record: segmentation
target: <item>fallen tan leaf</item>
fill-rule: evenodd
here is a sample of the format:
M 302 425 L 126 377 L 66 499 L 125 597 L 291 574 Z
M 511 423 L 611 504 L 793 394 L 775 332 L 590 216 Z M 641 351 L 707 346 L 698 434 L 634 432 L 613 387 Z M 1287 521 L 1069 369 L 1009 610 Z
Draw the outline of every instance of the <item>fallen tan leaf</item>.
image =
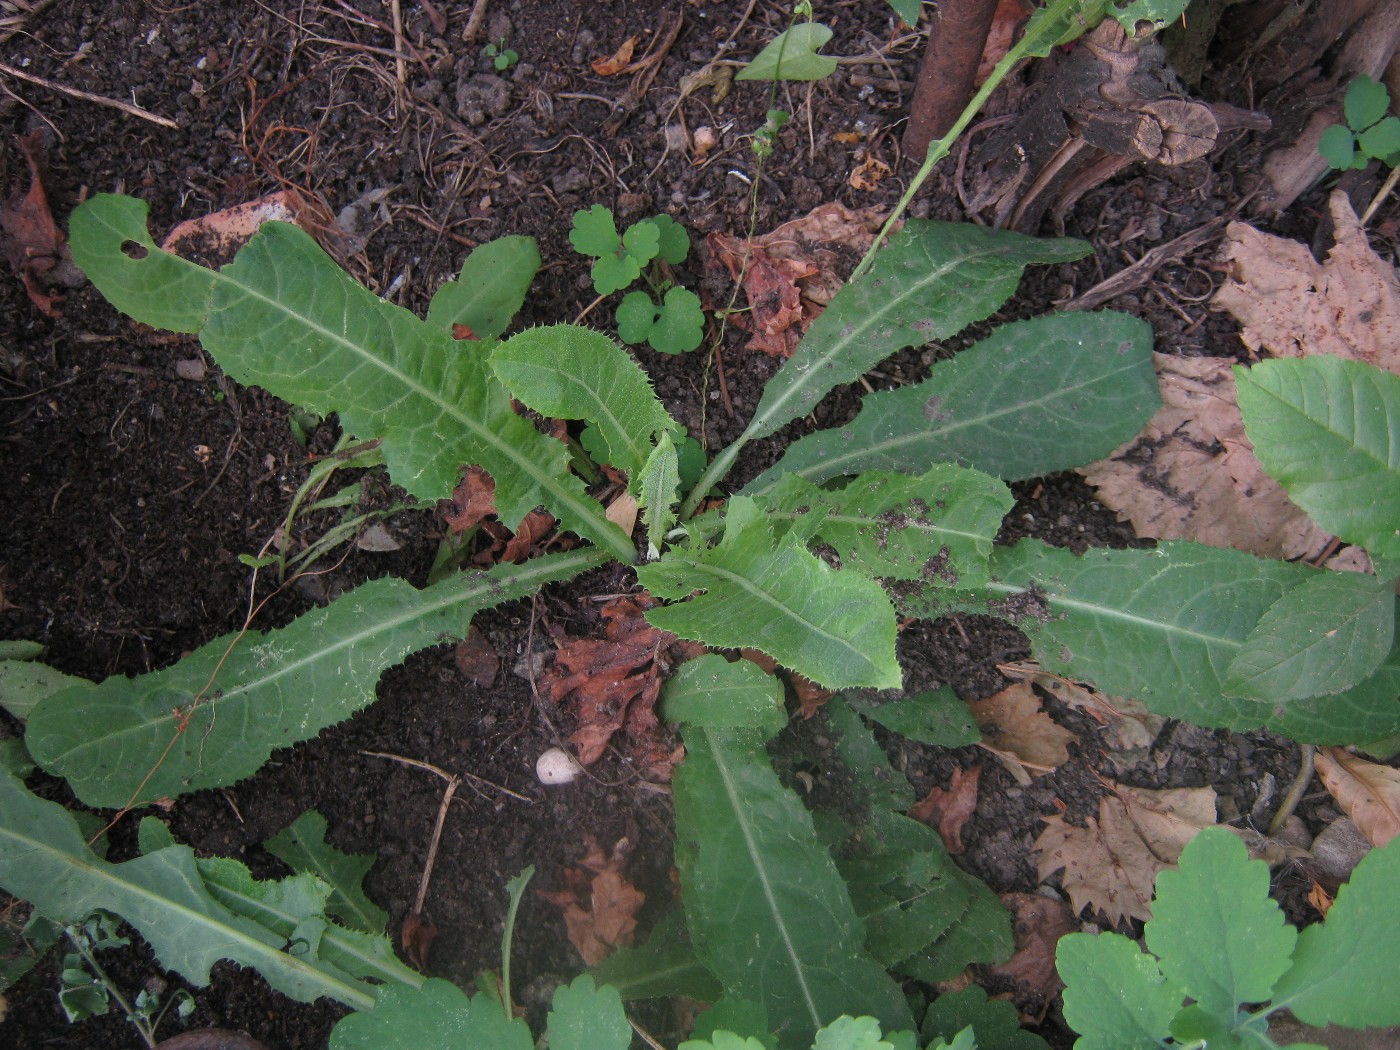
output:
M 438 929 L 435 924 L 425 918 L 421 913 L 414 911 L 405 916 L 400 932 L 401 946 L 409 959 L 419 970 L 426 970 L 432 945 L 438 933 Z
M 1101 695 L 1086 684 L 1045 671 L 1034 663 L 1001 665 L 999 669 L 1010 675 L 1023 676 L 1036 686 L 1072 708 L 1082 711 L 1101 725 L 1098 741 L 1117 762 L 1123 765 L 1132 765 L 1141 754 L 1152 746 L 1166 720 L 1135 699 Z
M 1077 916 L 1087 907 L 1103 913 L 1112 927 L 1127 919 L 1148 920 L 1151 916 L 1150 908 L 1156 876 L 1163 869 L 1174 864 L 1182 849 L 1202 828 L 1216 825 L 1216 794 L 1210 787 L 1156 791 L 1118 786 L 1100 801 L 1098 820 L 1090 818 L 1082 829 L 1057 816 L 1043 818 L 1046 828 L 1036 840 L 1037 872 L 1042 882 L 1060 870 L 1060 882 Z
M 454 647 L 454 662 L 463 675 L 474 685 L 480 688 L 488 688 L 494 684 L 500 663 L 499 658 L 490 641 L 472 624 L 468 629 L 467 637 Z
M 20 278 L 31 302 L 48 317 L 58 317 L 62 296 L 50 291 L 55 284 L 78 286 L 85 280 L 72 264 L 66 249 L 67 237 L 54 220 L 48 204 L 43 176 L 44 159 L 43 130 L 35 130 L 14 140 L 28 162 L 30 181 L 26 190 L 12 194 L 0 207 L 0 249 Z
M 1012 913 L 1016 950 L 1006 962 L 990 968 L 990 973 L 1009 978 L 1018 984 L 1017 1005 L 1025 1013 L 1030 1005 L 1043 1016 L 1045 1010 L 1064 985 L 1058 974 L 1055 963 L 1056 944 L 1061 937 L 1078 929 L 1078 925 L 1066 902 L 1037 894 L 1005 893 L 999 897 Z
M 1141 433 L 1107 458 L 1078 471 L 1097 491 L 1098 498 L 1122 519 L 1131 521 L 1138 535 L 1160 539 L 1185 538 L 1220 547 L 1232 547 L 1266 557 L 1294 560 L 1316 557 L 1328 547 L 1331 537 L 1300 510 L 1259 464 L 1244 434 L 1231 368 L 1234 360 L 1153 354 L 1164 403 Z
M 1307 897 L 1309 904 L 1321 915 L 1325 918 L 1334 900 L 1334 896 L 1330 894 L 1318 883 L 1314 881 Z
M 871 154 L 867 154 L 864 159 L 852 172 L 849 178 L 850 185 L 855 189 L 863 191 L 872 191 L 876 189 L 881 181 L 891 173 L 888 165 Z
M 605 517 L 621 528 L 629 537 L 634 530 L 639 512 L 638 502 L 630 493 L 623 491 L 606 506 Z
M 978 783 L 982 767 L 978 765 L 966 769 L 954 768 L 947 788 L 935 787 L 908 811 L 909 816 L 936 829 L 950 854 L 961 854 L 966 850 L 960 836 L 962 828 L 975 811 L 978 799 Z
M 489 473 L 479 466 L 469 466 L 454 490 L 450 501 L 442 501 L 439 505 L 439 512 L 453 533 L 461 533 L 475 526 L 487 517 L 495 513 L 494 498 L 494 482 Z
M 1400 770 L 1366 761 L 1340 748 L 1322 746 L 1315 754 L 1315 769 L 1320 779 L 1344 811 L 1372 845 L 1383 846 L 1400 834 Z
M 1367 362 L 1400 375 L 1400 282 L 1393 267 L 1375 253 L 1344 192 L 1334 191 L 1329 199 L 1335 242 L 1325 261 L 1319 263 L 1305 244 L 1263 233 L 1242 222 L 1229 223 L 1221 256 L 1230 268 L 1230 278 L 1216 294 L 1212 305 L 1229 311 L 1242 325 L 1241 338 L 1248 347 L 1283 357 L 1328 354 Z
M 631 62 L 634 51 L 639 38 L 634 35 L 623 42 L 612 55 L 596 58 L 591 63 L 591 67 L 597 75 L 606 77 L 616 75 L 625 71 Z
M 970 703 L 968 707 L 982 732 L 984 741 L 997 750 L 1009 754 L 1026 765 L 1033 775 L 1041 775 L 1053 770 L 1069 759 L 1068 744 L 1077 739 L 1074 733 L 1058 724 L 1042 709 L 1041 702 L 1029 681 L 1015 682 L 991 697 Z
M 538 895 L 561 908 L 570 941 L 589 966 L 598 964 L 616 948 L 631 945 L 637 925 L 636 913 L 645 902 L 645 895 L 627 880 L 624 873 L 631 846 L 627 839 L 622 839 L 608 856 L 592 836 L 585 836 L 587 853 L 578 865 L 566 868 L 564 872 L 567 888 L 561 891 L 540 891 Z
M 1029 17 L 1032 10 L 1024 0 L 999 0 L 997 5 L 974 79 L 974 85 L 980 87 L 990 75 L 995 66 L 1005 56 L 1021 27 Z

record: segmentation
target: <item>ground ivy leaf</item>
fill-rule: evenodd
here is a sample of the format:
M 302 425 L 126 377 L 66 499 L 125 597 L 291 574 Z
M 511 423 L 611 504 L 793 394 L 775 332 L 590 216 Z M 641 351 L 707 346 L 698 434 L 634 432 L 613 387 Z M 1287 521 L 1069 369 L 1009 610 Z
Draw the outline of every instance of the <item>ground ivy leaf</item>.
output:
M 688 755 L 674 777 L 678 859 L 688 924 L 699 954 L 730 995 L 762 1003 L 783 1047 L 809 1048 L 815 1032 L 841 1013 L 873 1015 L 890 1028 L 911 1028 L 909 1012 L 899 988 L 863 947 L 864 930 L 831 856 L 816 835 L 810 813 L 773 772 L 759 734 L 751 730 L 720 730 L 691 727 L 683 732 Z
M 1059 939 L 1056 951 L 1057 968 L 1066 985 L 1062 998 L 1065 1020 L 1080 1036 L 1075 1050 L 1160 1050 L 1170 1033 L 1171 1022 L 1183 1004 L 1183 993 L 1162 975 L 1156 960 L 1141 950 L 1134 941 L 1114 933 L 1089 934 L 1073 933 Z
M 776 540 L 753 500 L 735 496 L 728 505 L 724 539 L 712 549 L 670 550 L 660 561 L 638 567 L 638 578 L 655 595 L 678 603 L 647 611 L 647 621 L 676 635 L 718 647 L 756 647 L 784 665 L 829 688 L 860 686 L 895 688 L 902 682 L 894 648 L 896 624 L 889 599 L 878 583 L 851 571 L 834 570 L 809 552 L 795 536 Z
M 1206 828 L 1183 848 L 1176 869 L 1163 870 L 1157 879 L 1152 918 L 1146 925 L 1145 939 L 1148 949 L 1158 956 L 1161 971 L 1204 1010 L 1232 1026 L 1239 1005 L 1267 1001 L 1278 978 L 1288 968 L 1298 932 L 1286 922 L 1280 907 L 1269 896 L 1270 876 L 1267 864 L 1250 860 L 1242 839 L 1223 828 Z
M 625 1014 L 618 991 L 610 986 L 597 987 L 591 975 L 581 974 L 568 985 L 560 985 L 554 992 L 548 1023 L 547 1039 L 550 1050 L 627 1050 L 632 1040 L 632 1028 Z
M 342 852 L 324 841 L 328 823 L 323 815 L 313 810 L 302 813 L 297 820 L 264 843 L 266 849 L 298 872 L 310 872 L 326 882 L 334 891 L 326 911 L 349 927 L 373 933 L 383 932 L 388 920 L 388 914 L 368 899 L 362 887 L 363 879 L 377 859 L 372 855 L 353 855 Z
M 1400 377 L 1368 364 L 1323 354 L 1299 359 L 1269 360 L 1249 368 L 1235 367 L 1239 405 L 1248 437 L 1261 464 L 1314 521 L 1347 542 L 1363 546 L 1376 558 L 1400 557 Z
M 735 80 L 775 81 L 779 80 L 798 81 L 820 80 L 832 74 L 839 65 L 835 58 L 818 54 L 819 49 L 829 43 L 834 31 L 821 23 L 805 22 L 793 26 L 776 37 L 746 66 L 736 74 Z
M 524 1019 L 508 1019 L 500 1003 L 482 992 L 470 998 L 452 983 L 439 979 L 429 979 L 418 989 L 389 984 L 380 989 L 372 1012 L 359 1012 L 341 1020 L 331 1032 L 329 1050 L 420 1050 L 430 1047 L 440 1050 L 534 1050 L 534 1040 Z
M 1232 695 L 1274 703 L 1340 693 L 1357 685 L 1372 675 L 1391 651 L 1394 639 L 1396 597 L 1394 581 L 1352 572 L 1331 572 L 1310 579 L 1285 594 L 1267 610 L 1227 669 L 1224 690 Z
M 1321 1026 L 1334 1023 L 1353 1028 L 1400 1025 L 1400 837 L 1366 855 L 1337 895 L 1324 923 L 1310 926 L 1300 933 L 1291 968 L 1282 976 L 1274 990 L 1274 1007 L 1285 1007 L 1306 1024 Z

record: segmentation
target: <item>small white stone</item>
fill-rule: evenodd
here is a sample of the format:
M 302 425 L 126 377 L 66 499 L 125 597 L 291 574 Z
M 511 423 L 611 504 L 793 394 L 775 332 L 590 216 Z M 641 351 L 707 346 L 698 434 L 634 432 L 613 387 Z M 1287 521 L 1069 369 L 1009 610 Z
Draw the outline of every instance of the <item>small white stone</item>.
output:
M 536 761 L 536 774 L 541 783 L 548 785 L 565 784 L 574 781 L 583 768 L 569 752 L 561 748 L 555 747 L 544 752 Z

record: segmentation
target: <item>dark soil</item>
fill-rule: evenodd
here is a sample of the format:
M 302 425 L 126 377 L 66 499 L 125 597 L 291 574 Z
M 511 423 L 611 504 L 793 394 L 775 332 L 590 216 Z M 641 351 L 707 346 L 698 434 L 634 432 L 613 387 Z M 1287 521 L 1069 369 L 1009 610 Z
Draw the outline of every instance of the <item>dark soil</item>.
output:
M 702 236 L 747 230 L 755 165 L 748 138 L 770 104 L 763 88 L 743 84 L 718 103 L 706 91 L 680 99 L 679 79 L 713 57 L 746 5 L 718 2 L 495 0 L 480 41 L 461 43 L 470 2 L 436 0 L 449 28 L 439 35 L 423 5 L 403 3 L 404 37 L 414 47 L 398 84 L 388 3 L 263 4 L 216 0 L 179 7 L 115 0 L 47 4 L 0 47 L 0 60 L 46 79 L 173 117 L 179 131 L 17 80 L 0 108 L 9 188 L 22 193 L 28 170 L 10 135 L 47 129 L 49 199 L 60 224 L 84 196 L 119 189 L 150 201 L 152 230 L 288 187 L 339 210 L 374 190 L 388 191 L 345 264 L 374 290 L 419 313 L 471 246 L 508 233 L 535 236 L 545 263 L 521 322 L 572 320 L 593 300 L 585 263 L 566 241 L 572 212 L 602 202 L 626 221 L 665 211 Z M 205 379 L 180 379 L 174 363 L 203 357 L 197 343 L 134 328 L 85 284 L 69 290 L 58 320 L 41 315 L 13 274 L 0 280 L 0 485 L 5 527 L 0 562 L 0 637 L 41 641 L 53 667 L 95 679 L 165 667 L 196 646 L 245 623 L 251 572 L 237 558 L 265 547 L 315 455 L 335 442 L 334 420 L 298 444 L 281 401 L 223 379 L 211 362 Z M 532 774 L 535 757 L 571 730 L 571 717 L 536 696 L 527 670 L 554 652 L 550 633 L 601 634 L 595 597 L 628 591 L 635 579 L 613 568 L 481 615 L 476 623 L 502 662 L 494 685 L 478 689 L 456 665 L 450 645 L 419 654 L 383 678 L 379 702 L 231 788 L 181 797 L 163 819 L 198 852 L 239 858 L 264 877 L 286 871 L 260 844 L 309 808 L 323 813 L 336 847 L 378 857 L 366 887 L 397 929 L 412 907 L 444 785 L 434 774 L 363 753 L 391 752 L 469 777 L 448 815 L 425 909 L 438 929 L 429 970 L 464 986 L 498 962 L 507 879 L 534 863 L 537 887 L 557 890 L 590 835 L 606 847 L 631 843 L 630 877 L 648 894 L 644 927 L 672 903 L 669 797 L 613 752 L 570 787 L 545 789 Z M 854 85 L 857 72 L 913 81 L 919 46 L 880 0 L 827 0 L 819 14 L 836 32 L 831 54 L 884 53 L 883 67 L 844 66 L 827 82 L 778 87 L 778 103 L 795 115 L 761 178 L 754 227 L 763 232 L 824 202 L 891 206 L 913 170 L 897 153 L 908 89 Z M 1250 182 L 1259 147 L 1242 133 L 1209 159 L 1177 170 L 1133 170 L 1084 197 L 1066 224 L 1099 250 L 1083 263 L 1034 271 L 998 320 L 1036 314 L 1118 270 L 1150 246 L 1234 209 Z M 997 891 L 1036 891 L 1032 844 L 1042 815 L 1091 813 L 1101 792 L 1092 753 L 1022 790 L 990 762 L 962 861 Z M 639 353 L 668 409 L 715 448 L 739 434 L 777 361 L 742 350 L 742 334 L 730 331 L 721 359 Z M 1213 785 L 1242 814 L 1254 808 L 1262 778 L 1291 779 L 1298 757 L 1288 742 L 1170 726 L 1132 782 L 1147 787 Z M 969 700 L 1004 686 L 997 664 L 1029 656 L 1023 637 L 1005 625 L 963 618 L 911 625 L 899 651 L 911 689 L 950 683 Z M 289 1002 L 251 973 L 220 964 L 190 1023 L 241 1029 L 281 1050 L 322 1047 L 342 1008 Z M 390 573 L 424 583 L 444 527 L 433 513 L 402 512 L 386 521 L 398 551 L 337 550 L 316 583 L 277 592 L 254 625 L 275 627 L 343 588 Z M 1233 354 L 1236 332 L 1202 306 L 1213 277 L 1209 246 L 1109 305 L 1149 319 L 1164 352 Z M 18 1049 L 132 1047 L 139 1041 L 120 1014 L 68 1026 L 57 1003 L 58 961 L 50 957 L 10 993 L 0 1044 Z M 1020 484 L 1003 539 L 1029 534 L 1075 548 L 1136 542 L 1073 474 Z M 516 987 L 532 1009 L 581 966 L 556 908 L 530 895 L 515 935 Z M 639 50 L 670 9 L 684 14 L 684 28 L 649 90 L 611 138 L 602 129 L 628 79 L 596 77 L 587 62 L 640 32 Z M 733 475 L 741 481 L 762 470 L 790 434 L 850 418 L 858 389 L 834 393 L 809 420 L 747 451 Z M 975 755 L 906 746 L 905 767 L 921 793 Z M 760 2 L 732 45 L 735 56 L 751 56 L 784 25 L 786 5 Z M 105 957 L 113 979 L 132 992 L 160 973 L 141 945 Z M 869 378 L 874 387 L 922 377 L 936 354 L 967 343 L 902 353 Z M 913 208 L 921 217 L 964 219 L 950 174 L 937 175 Z M 855 150 L 867 147 L 896 172 L 871 191 L 850 186 Z M 679 142 L 701 124 L 717 129 L 720 145 L 699 164 Z M 521 62 L 498 75 L 479 51 L 486 40 L 505 40 Z M 337 520 L 328 512 L 299 519 L 292 543 L 308 543 Z M 382 473 L 362 476 L 366 503 L 384 507 L 394 497 Z M 112 858 L 133 855 L 135 820 L 112 830 Z M 62 782 L 34 779 L 47 798 L 69 799 Z M 680 276 L 697 288 L 703 264 L 693 255 Z M 838 131 L 864 134 L 861 148 L 833 137 Z M 19 735 L 19 725 L 0 715 L 0 735 Z M 1062 1040 L 1052 1012 L 1045 1035 Z

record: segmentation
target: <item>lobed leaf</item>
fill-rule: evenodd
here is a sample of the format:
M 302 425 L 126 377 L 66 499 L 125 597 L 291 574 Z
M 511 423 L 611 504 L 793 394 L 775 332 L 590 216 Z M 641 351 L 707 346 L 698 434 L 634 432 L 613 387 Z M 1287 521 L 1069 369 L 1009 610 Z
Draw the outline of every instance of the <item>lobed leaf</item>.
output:
M 649 459 L 655 439 L 662 433 L 681 429 L 656 397 L 648 378 L 627 352 L 602 333 L 576 325 L 555 325 L 528 329 L 499 344 L 490 354 L 491 369 L 516 398 L 544 416 L 586 420 L 608 449 L 606 461 L 634 478 Z
M 1176 868 L 1163 870 L 1157 877 L 1151 920 L 1145 926 L 1146 947 L 1157 956 L 1163 975 L 1205 1011 L 1232 1028 L 1240 1005 L 1268 1001 L 1278 978 L 1286 971 L 1298 936 L 1295 928 L 1287 924 L 1281 908 L 1269 897 L 1270 875 L 1267 864 L 1250 860 L 1243 841 L 1229 830 L 1206 827 L 1182 849 Z
M 75 819 L 62 806 L 37 798 L 9 773 L 0 769 L 0 888 L 33 904 L 36 910 L 57 922 L 80 922 L 96 909 L 118 914 L 148 941 L 160 963 L 201 988 L 209 983 L 212 964 L 225 959 L 258 970 L 276 990 L 305 1003 L 327 996 L 359 1009 L 369 1009 L 375 999 L 372 987 L 345 974 L 302 945 L 295 946 L 265 926 L 234 913 L 216 900 L 205 886 L 191 849 L 177 844 L 116 865 L 101 859 L 88 847 Z
M 992 335 L 952 358 L 935 365 L 927 381 L 867 396 L 852 423 L 806 436 L 790 446 L 780 461 L 743 490 L 751 495 L 765 492 L 787 473 L 815 482 L 871 469 L 923 472 L 931 462 L 957 462 L 1009 480 L 1036 476 L 1087 463 L 1113 451 L 1142 427 L 1161 402 L 1151 358 L 1152 333 L 1147 323 L 1125 314 L 1108 312 L 1053 314 L 1000 326 Z
M 1368 128 L 1382 119 L 1388 111 L 1390 103 L 1389 93 L 1385 85 L 1376 81 L 1368 75 L 1362 73 L 1352 81 L 1344 95 L 1344 113 L 1348 125 L 1358 132 Z
M 573 217 L 569 240 L 574 249 L 581 254 L 596 257 L 613 254 L 621 249 L 621 242 L 611 210 L 600 204 L 594 204 L 589 209 L 577 211 Z
M 679 265 L 687 258 L 690 248 L 690 238 L 684 226 L 669 215 L 660 214 L 644 221 L 654 224 L 658 230 L 658 257 L 671 265 Z
M 310 872 L 331 887 L 332 893 L 326 912 L 351 928 L 373 933 L 384 932 L 389 914 L 369 900 L 362 887 L 363 879 L 375 862 L 375 856 L 346 854 L 325 842 L 327 821 L 320 813 L 313 810 L 303 813 L 290 825 L 265 842 L 264 847 L 298 873 Z
M 940 994 L 926 1012 L 921 1029 L 923 1038 L 928 1039 L 951 1034 L 970 1028 L 977 1034 L 978 1045 L 988 1050 L 1048 1050 L 1048 1044 L 1041 1037 L 1021 1028 L 1018 1012 L 1011 1003 L 1003 999 L 989 999 L 985 990 L 981 986 L 974 984 L 962 990 Z
M 816 836 L 810 816 L 792 791 L 780 784 L 754 731 L 690 727 L 683 734 L 689 756 L 675 774 L 674 789 L 677 829 L 677 862 L 681 875 L 688 926 L 700 957 L 731 996 L 761 1002 L 784 1047 L 808 1047 L 817 1029 L 844 1012 L 878 1017 L 890 1028 L 910 1028 L 909 1012 L 898 987 L 863 949 L 864 930 L 831 857 Z
M 428 1047 L 449 1050 L 534 1050 L 534 1040 L 524 1019 L 508 1018 L 500 1003 L 482 991 L 470 997 L 447 980 L 431 978 L 418 989 L 391 984 L 381 987 L 372 1012 L 359 1012 L 342 1019 L 331 1032 L 329 1050 L 421 1050 Z
M 449 498 L 463 463 L 483 466 L 494 478 L 497 513 L 512 528 L 534 507 L 545 504 L 563 525 L 605 546 L 624 562 L 633 559 L 631 543 L 567 468 L 567 450 L 514 412 L 508 394 L 492 376 L 480 347 L 464 347 L 444 331 L 379 298 L 341 271 L 304 231 L 285 223 L 267 222 L 226 268 L 209 272 L 157 249 L 146 230 L 146 203 L 102 194 L 80 205 L 71 219 L 74 259 L 114 305 L 144 323 L 198 333 L 205 348 L 234 380 L 257 386 L 322 415 L 337 411 L 343 428 L 362 439 L 378 438 L 393 480 L 420 500 Z M 139 259 L 122 250 L 133 243 L 145 251 Z
M 1284 595 L 1266 611 L 1228 667 L 1224 688 L 1231 695 L 1275 703 L 1341 693 L 1362 683 L 1373 674 L 1393 649 L 1396 599 L 1394 581 L 1352 572 L 1334 572 L 1310 578 Z
M 1058 940 L 1056 952 L 1057 970 L 1064 981 L 1063 1006 L 1065 1020 L 1080 1036 L 1075 1045 L 1076 1050 L 1160 1050 L 1170 1033 L 1172 1020 L 1183 1005 L 1183 993 L 1164 977 L 1154 959 L 1123 935 L 1107 932 L 1099 934 L 1070 933 Z
M 473 613 L 531 593 L 547 582 L 568 578 L 606 561 L 597 550 L 580 550 L 453 577 L 419 591 L 400 578 L 374 580 L 276 630 L 227 635 L 206 644 L 170 668 L 132 678 L 112 677 L 97 685 L 60 692 L 45 699 L 31 713 L 25 740 L 37 762 L 51 773 L 65 777 L 80 800 L 95 807 L 119 807 L 233 783 L 259 769 L 274 749 L 311 737 L 374 701 L 378 676 L 411 653 L 445 641 L 463 638 Z
M 597 987 L 592 976 L 583 973 L 566 986 L 562 984 L 554 991 L 546 1036 L 551 1050 L 628 1050 L 632 1041 L 632 1029 L 624 1011 L 621 999 L 616 989 L 607 986 Z
M 507 236 L 480 245 L 470 252 L 464 262 L 459 277 L 446 282 L 437 289 L 430 301 L 427 324 L 453 334 L 455 325 L 466 325 L 476 340 L 493 340 L 502 335 L 521 306 L 542 261 L 534 238 L 525 236 Z
M 613 986 L 624 1000 L 666 997 L 685 997 L 703 1002 L 713 1002 L 722 995 L 722 989 L 711 973 L 700 961 L 685 930 L 683 913 L 678 909 L 669 913 L 655 926 L 644 945 L 619 948 L 589 971 L 599 983 Z
M 878 583 L 852 571 L 834 570 L 805 549 L 796 537 L 775 538 L 752 500 L 737 496 L 729 502 L 724 538 L 714 549 L 672 550 L 660 561 L 638 567 L 638 579 L 651 593 L 674 602 L 699 591 L 691 600 L 647 611 L 648 622 L 675 635 L 723 648 L 755 647 L 786 666 L 829 688 L 860 686 L 891 688 L 900 685 L 901 675 L 894 648 L 896 625 L 889 599 Z
M 1015 502 L 1004 483 L 980 472 L 947 464 L 937 464 L 918 477 L 890 471 L 868 471 L 840 488 L 824 489 L 796 475 L 785 476 L 758 503 L 768 509 L 769 520 L 789 523 L 789 532 L 808 542 L 817 539 L 836 550 L 842 566 L 875 578 L 925 580 L 934 585 L 974 587 L 986 582 L 987 561 L 1002 520 Z
M 1354 870 L 1347 884 L 1341 888 L 1323 923 L 1307 927 L 1299 935 L 1291 969 L 1282 976 L 1274 990 L 1273 1008 L 1286 1008 L 1308 1025 L 1323 1026 L 1333 1023 L 1355 1028 L 1400 1024 L 1400 838 L 1369 852 Z
M 1365 547 L 1374 558 L 1400 558 L 1400 377 L 1365 363 L 1321 355 L 1298 359 L 1269 360 L 1249 368 L 1235 367 L 1239 405 L 1248 437 L 1261 464 L 1312 519 L 1345 541 Z

